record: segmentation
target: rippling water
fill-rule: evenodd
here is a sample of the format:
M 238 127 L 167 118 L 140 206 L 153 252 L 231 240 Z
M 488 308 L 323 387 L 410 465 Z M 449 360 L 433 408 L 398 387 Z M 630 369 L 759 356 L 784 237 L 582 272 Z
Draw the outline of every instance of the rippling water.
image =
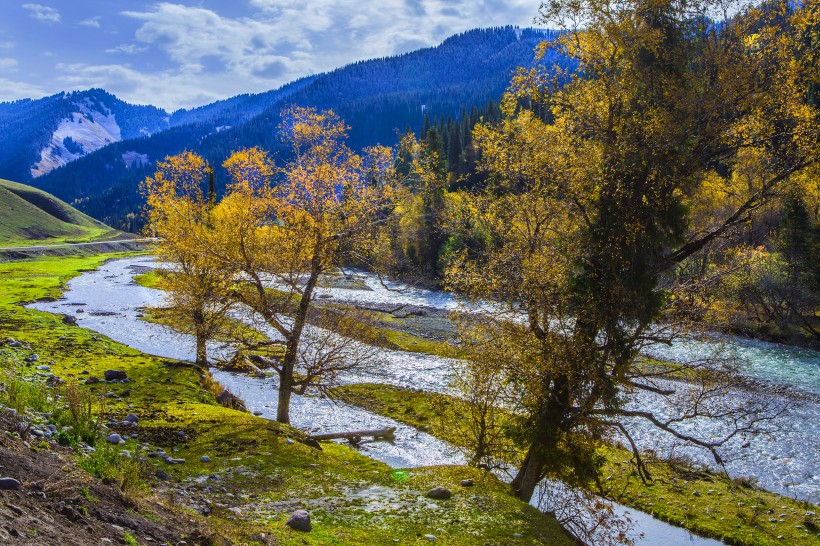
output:
M 64 301 L 33 304 L 36 309 L 60 313 L 76 312 L 76 303 L 85 303 L 84 313 L 76 315 L 80 324 L 144 352 L 170 358 L 189 359 L 193 358 L 193 342 L 161 326 L 139 320 L 140 308 L 160 304 L 162 293 L 133 283 L 134 266 L 152 266 L 152 258 L 140 257 L 108 262 L 97 271 L 85 273 L 69 282 Z M 770 434 L 749 439 L 749 448 L 740 448 L 743 438 L 728 446 L 731 455 L 742 457 L 730 463 L 730 470 L 740 474 L 757 476 L 766 488 L 815 500 L 820 494 L 820 444 L 816 441 L 820 428 L 820 404 L 805 402 L 791 408 L 777 420 Z M 398 427 L 396 442 L 373 442 L 362 446 L 363 452 L 396 467 L 410 467 L 434 464 L 462 464 L 464 459 L 457 450 L 431 436 L 356 407 L 336 405 L 325 399 L 293 396 L 291 418 L 295 426 L 312 432 L 356 428 Z M 428 390 L 447 391 L 451 359 L 398 351 L 379 350 L 377 372 L 346 377 L 345 381 L 374 381 Z M 454 310 L 459 303 L 448 294 L 420 289 L 408 289 L 397 283 L 388 283 L 389 291 L 373 276 L 361 276 L 370 290 L 323 288 L 319 292 L 340 301 L 422 305 Z M 260 379 L 216 371 L 218 381 L 240 395 L 251 409 L 271 418 L 275 417 L 276 379 Z M 790 363 L 782 366 L 796 370 L 817 365 L 817 353 L 752 342 L 740 341 L 739 345 L 746 356 L 766 355 L 763 361 L 751 364 L 762 373 L 769 366 L 778 367 L 782 359 Z M 681 529 L 667 525 L 643 514 L 632 512 L 638 530 L 646 535 L 641 545 L 692 544 L 720 544 L 713 541 L 698 538 Z M 649 428 L 636 426 L 636 434 L 642 447 L 671 448 L 671 439 Z M 635 405 L 663 412 L 663 401 L 644 395 Z M 672 347 L 679 356 L 690 356 L 697 350 L 713 350 L 706 345 Z M 782 382 L 800 371 L 783 374 L 781 369 L 765 378 L 781 377 Z M 700 423 L 693 426 L 708 436 L 710 424 Z M 703 453 L 690 450 L 689 454 L 698 460 L 707 461 Z M 810 388 L 813 382 L 794 382 L 801 387 Z

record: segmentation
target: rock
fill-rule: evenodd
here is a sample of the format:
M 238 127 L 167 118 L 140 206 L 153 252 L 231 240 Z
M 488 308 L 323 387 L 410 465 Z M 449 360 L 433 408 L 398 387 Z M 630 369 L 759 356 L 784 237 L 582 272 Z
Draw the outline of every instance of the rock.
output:
M 104 375 L 106 381 L 121 380 L 127 379 L 127 375 L 126 372 L 119 370 L 105 370 Z
M 221 392 L 216 398 L 216 401 L 222 406 L 241 411 L 248 411 L 243 401 L 239 398 L 234 395 L 226 389 Z
M 201 462 L 206 463 L 211 462 L 210 456 L 204 455 L 200 458 Z
M 450 499 L 452 495 L 451 491 L 443 487 L 437 486 L 427 492 L 426 495 L 428 498 L 435 499 Z
M 253 414 L 255 416 L 259 416 L 263 415 L 263 412 L 261 411 L 254 411 Z
M 21 488 L 21 482 L 13 478 L 7 477 L 2 477 L 0 480 L 0 490 L 16 490 Z
M 155 474 L 156 478 L 162 481 L 170 481 L 171 477 L 168 473 L 161 469 L 158 469 Z
M 105 394 L 106 399 L 107 398 L 115 398 L 117 395 L 113 392 L 110 391 Z
M 289 438 L 288 439 L 287 437 L 286 442 L 289 445 L 293 445 L 294 443 L 294 441 Z
M 431 541 L 436 541 L 437 539 L 437 537 L 431 534 L 427 534 L 423 535 L 424 538 Z
M 474 485 L 474 481 L 471 479 L 465 479 L 460 482 L 460 485 L 464 487 L 471 487 Z
M 35 370 L 40 371 L 48 372 L 51 371 L 50 366 L 46 365 L 35 366 Z
M 319 450 L 323 450 L 320 444 L 317 440 L 309 437 L 304 440 L 304 444 L 310 447 L 312 447 Z
M 185 459 L 181 459 L 169 457 L 168 456 L 165 460 L 166 464 L 178 465 L 183 464 L 185 463 Z
M 305 510 L 297 510 L 291 514 L 285 525 L 299 531 L 308 532 L 312 530 L 309 513 Z
M 520 533 L 515 533 L 511 536 L 513 536 L 513 538 L 524 538 L 524 535 Z
M 35 354 L 30 354 L 24 359 L 25 361 L 30 363 L 37 362 L 39 359 L 39 355 Z
M 77 326 L 77 320 L 76 316 L 65 314 L 63 317 L 62 322 L 67 325 L 72 326 Z
M 115 433 L 113 433 L 106 437 L 106 442 L 113 444 L 119 444 L 124 443 L 124 441 L 119 434 Z
M 89 377 L 85 382 L 87 384 L 95 384 L 100 383 L 100 379 L 96 377 L 92 376 L 93 377 Z
M 692 495 L 696 497 L 700 497 L 701 496 L 699 491 L 694 491 L 693 490 Z
M 751 444 L 748 440 L 741 445 L 741 448 L 749 448 Z
M 125 418 L 124 421 L 127 422 L 132 423 L 136 423 L 140 420 L 139 419 L 137 415 L 133 413 L 129 413 Z

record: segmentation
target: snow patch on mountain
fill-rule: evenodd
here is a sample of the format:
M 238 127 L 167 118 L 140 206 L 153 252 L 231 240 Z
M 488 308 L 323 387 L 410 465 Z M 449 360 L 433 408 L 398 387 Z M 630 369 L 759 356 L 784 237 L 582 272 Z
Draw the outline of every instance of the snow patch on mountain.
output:
M 127 151 L 122 154 L 122 158 L 126 166 L 126 168 L 131 169 L 136 167 L 138 168 L 146 165 L 150 163 L 150 157 L 146 154 L 141 154 L 135 151 Z
M 107 107 L 99 105 L 104 111 L 94 109 L 94 103 L 87 98 L 77 104 L 78 111 L 72 113 L 70 117 L 62 120 L 59 124 L 50 141 L 40 153 L 40 161 L 31 167 L 31 177 L 38 177 L 113 142 L 121 141 L 121 130 L 113 114 Z

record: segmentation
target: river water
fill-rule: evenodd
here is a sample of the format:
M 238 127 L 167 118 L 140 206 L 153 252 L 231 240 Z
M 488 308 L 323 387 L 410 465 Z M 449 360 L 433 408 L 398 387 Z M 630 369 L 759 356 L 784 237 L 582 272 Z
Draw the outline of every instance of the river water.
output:
M 132 281 L 137 268 L 155 265 L 149 256 L 110 261 L 96 271 L 85 273 L 69 282 L 63 301 L 34 303 L 34 308 L 55 313 L 74 313 L 82 302 L 84 312 L 76 315 L 79 324 L 144 352 L 168 358 L 189 359 L 193 357 L 193 341 L 164 327 L 139 320 L 140 308 L 162 304 L 162 292 L 139 286 Z M 740 448 L 740 442 L 727 448 L 743 457 L 730 462 L 730 469 L 744 475 L 756 475 L 766 488 L 814 500 L 820 493 L 820 446 L 816 440 L 820 421 L 820 404 L 810 401 L 797 404 L 789 401 L 790 408 L 780 416 L 769 434 L 751 439 L 749 448 Z M 360 447 L 364 453 L 395 467 L 411 467 L 438 464 L 463 464 L 465 458 L 459 451 L 429 435 L 386 418 L 352 406 L 339 406 L 325 399 L 293 396 L 291 418 L 294 425 L 309 432 L 373 428 L 397 426 L 396 442 L 368 442 Z M 370 374 L 345 377 L 345 381 L 372 381 L 446 392 L 451 361 L 433 356 L 396 351 L 379 350 L 377 365 Z M 318 293 L 342 301 L 421 305 L 454 310 L 459 303 L 448 294 L 417 289 L 387 290 L 375 277 L 361 276 L 369 290 L 322 288 Z M 215 370 L 214 378 L 244 399 L 250 410 L 261 412 L 263 417 L 275 419 L 276 399 L 276 379 L 254 378 Z M 697 537 L 684 530 L 653 519 L 648 515 L 629 510 L 635 525 L 634 532 L 644 534 L 636 543 L 642 546 L 659 546 L 673 544 L 720 544 L 716 541 Z M 817 353 L 776 348 L 792 359 L 794 368 L 817 366 Z M 671 446 L 670 439 L 638 428 L 638 440 L 645 446 Z M 660 402 L 648 399 L 644 402 L 657 410 Z M 807 382 L 799 387 L 820 389 L 820 385 Z M 396 283 L 385 283 L 391 288 L 403 288 Z M 704 458 L 702 453 L 693 452 L 691 456 Z M 759 347 L 758 342 L 750 342 L 749 346 Z M 707 351 L 709 345 L 695 347 Z

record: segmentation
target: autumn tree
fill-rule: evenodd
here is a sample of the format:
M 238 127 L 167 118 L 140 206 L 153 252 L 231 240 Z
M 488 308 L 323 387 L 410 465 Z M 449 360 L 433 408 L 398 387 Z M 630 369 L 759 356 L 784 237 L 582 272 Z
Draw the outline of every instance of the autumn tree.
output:
M 818 67 L 792 62 L 809 25 L 800 22 L 817 2 L 792 6 L 779 2 L 760 9 L 739 4 L 675 1 L 552 0 L 541 4 L 541 20 L 564 30 L 555 42 L 540 46 L 542 56 L 552 46 L 578 61 L 577 71 L 558 74 L 541 66 L 519 72 L 503 102 L 504 120 L 498 125 L 480 125 L 474 135 L 490 178 L 487 191 L 469 196 L 470 223 L 485 233 L 484 248 L 462 250 L 446 270 L 447 285 L 459 292 L 504 304 L 495 321 L 510 352 L 493 360 L 496 377 L 507 385 L 509 406 L 520 419 L 513 434 L 527 452 L 511 485 L 521 499 L 530 500 L 537 483 L 548 476 L 584 483 L 597 479 L 597 447 L 603 439 L 618 438 L 633 449 L 640 477 L 652 478 L 629 429 L 637 422 L 657 427 L 678 440 L 705 449 L 721 464 L 721 448 L 733 437 L 753 430 L 769 413 L 752 399 L 742 408 L 725 401 L 732 366 L 695 364 L 686 374 L 692 381 L 686 389 L 669 383 L 664 369 L 649 372 L 640 360 L 641 351 L 655 343 L 668 343 L 688 325 L 690 292 L 699 288 L 704 278 L 676 275 L 680 266 L 745 223 L 799 173 L 818 161 L 818 112 L 809 92 L 816 81 Z M 752 185 L 741 199 L 707 221 L 692 223 L 692 203 L 704 183 L 729 186 L 742 154 L 755 154 L 756 162 L 744 162 Z M 733 423 L 723 436 L 701 439 L 682 426 L 691 418 L 717 418 Z M 675 414 L 663 416 L 627 405 L 637 392 L 674 400 Z
M 207 366 L 207 343 L 233 326 L 227 315 L 234 304 L 230 296 L 232 280 L 221 275 L 219 264 L 198 246 L 198 240 L 202 239 L 210 229 L 210 216 L 213 204 L 210 194 L 205 195 L 205 183 L 214 176 L 212 169 L 202 157 L 187 151 L 158 163 L 156 173 L 145 181 L 143 189 L 147 202 L 148 232 L 159 238 L 155 251 L 159 259 L 169 264 L 170 268 L 160 270 L 168 301 L 168 308 L 156 311 L 162 313 L 163 320 L 179 331 L 193 335 L 196 343 L 196 363 L 201 366 Z
M 318 330 L 309 335 L 308 347 L 304 346 L 304 333 L 314 301 L 314 291 L 321 276 L 341 266 L 363 262 L 377 244 L 378 228 L 392 213 L 392 150 L 381 147 L 368 148 L 363 156 L 352 152 L 345 144 L 347 127 L 333 112 L 294 107 L 284 112 L 281 138 L 291 146 L 290 161 L 278 168 L 264 151 L 254 148 L 233 153 L 223 164 L 231 179 L 225 197 L 212 209 L 212 231 L 200 241 L 200 251 L 212 257 L 222 269 L 221 276 L 239 281 L 233 295 L 270 334 L 284 343 L 284 356 L 268 361 L 279 375 L 277 421 L 288 423 L 291 393 L 303 393 L 348 370 L 362 366 L 367 359 L 359 352 L 352 354 L 353 345 L 344 337 L 347 328 L 356 328 L 356 321 L 333 319 L 334 336 Z

